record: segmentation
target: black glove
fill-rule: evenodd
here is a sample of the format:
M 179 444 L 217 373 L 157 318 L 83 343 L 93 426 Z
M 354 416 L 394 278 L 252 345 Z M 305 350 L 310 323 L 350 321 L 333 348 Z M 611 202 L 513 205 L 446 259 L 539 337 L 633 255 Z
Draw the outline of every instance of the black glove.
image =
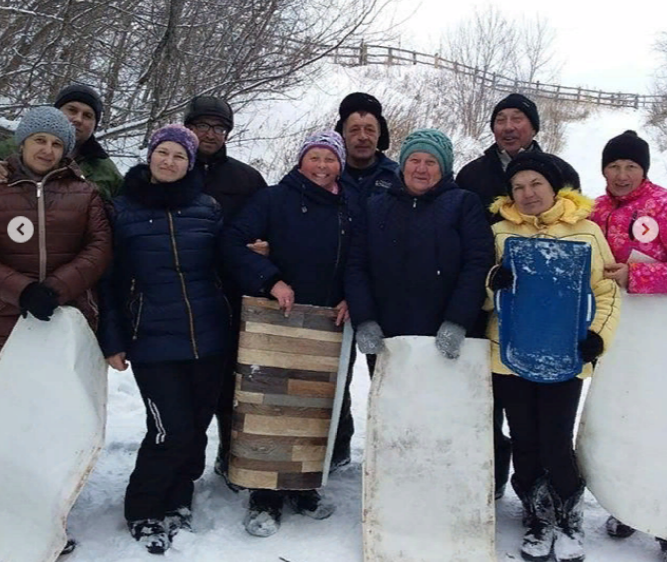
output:
M 511 269 L 506 268 L 502 265 L 497 265 L 491 276 L 490 283 L 490 288 L 494 292 L 511 287 L 514 281 L 514 275 Z
M 579 342 L 579 349 L 584 363 L 592 362 L 602 354 L 604 350 L 604 343 L 602 338 L 596 333 L 590 330 L 588 330 L 586 338 L 583 341 Z
M 39 282 L 33 282 L 24 289 L 19 298 L 19 304 L 22 316 L 25 318 L 29 312 L 36 318 L 43 321 L 48 321 L 53 314 L 58 304 L 58 296 L 56 292 Z

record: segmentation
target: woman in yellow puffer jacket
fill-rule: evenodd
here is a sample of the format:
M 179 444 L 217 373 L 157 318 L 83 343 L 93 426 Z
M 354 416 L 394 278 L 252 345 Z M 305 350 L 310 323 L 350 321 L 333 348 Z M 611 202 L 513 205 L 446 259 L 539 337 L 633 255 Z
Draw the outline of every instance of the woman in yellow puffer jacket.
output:
M 489 274 L 487 285 L 489 298 L 484 308 L 493 310 L 494 292 L 512 286 L 513 272 L 501 265 L 505 241 L 511 237 L 539 237 L 586 242 L 592 247 L 590 284 L 597 308 L 586 339 L 579 343 L 585 366 L 579 377 L 555 384 L 538 383 L 516 376 L 500 359 L 498 317 L 493 313 L 487 332 L 492 346 L 492 361 L 495 394 L 505 408 L 512 438 L 514 473 L 511 483 L 524 505 L 526 530 L 521 550 L 522 558 L 533 561 L 548 560 L 553 552 L 558 562 L 580 562 L 584 560 L 582 523 L 584 486 L 573 452 L 573 433 L 582 386 L 582 379 L 592 373 L 592 364 L 609 346 L 618 322 L 620 299 L 619 287 L 613 280 L 603 278 L 604 266 L 616 262 L 600 228 L 588 218 L 594 202 L 571 189 L 565 188 L 560 168 L 549 154 L 526 152 L 516 157 L 508 166 L 506 174 L 510 196 L 498 198 L 490 210 L 505 219 L 493 226 L 497 264 Z

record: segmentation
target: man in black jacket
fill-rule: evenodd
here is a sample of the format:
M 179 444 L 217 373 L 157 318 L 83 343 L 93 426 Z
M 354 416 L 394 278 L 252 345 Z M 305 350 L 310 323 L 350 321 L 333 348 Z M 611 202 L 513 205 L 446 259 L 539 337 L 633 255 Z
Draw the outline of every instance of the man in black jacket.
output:
M 196 134 L 199 140 L 196 166 L 204 175 L 204 192 L 216 199 L 222 207 L 223 222 L 226 226 L 256 192 L 267 185 L 261 174 L 251 166 L 228 156 L 226 149 L 226 141 L 234 125 L 232 109 L 226 101 L 215 97 L 202 95 L 192 99 L 185 112 L 184 124 Z M 227 463 L 231 433 L 231 423 L 235 383 L 234 374 L 240 326 L 241 292 L 237 285 L 229 276 L 225 276 L 223 286 L 231 308 L 232 323 L 230 347 L 231 351 L 225 369 L 223 385 L 217 411 L 220 442 L 215 467 L 216 472 L 226 479 Z M 265 243 L 259 242 L 253 249 L 260 252 L 268 250 Z
M 486 150 L 483 155 L 464 166 L 457 175 L 456 182 L 460 187 L 475 192 L 480 198 L 492 223 L 499 221 L 500 217 L 491 215 L 488 208 L 497 197 L 508 195 L 504 172 L 511 160 L 522 151 L 542 151 L 541 147 L 534 139 L 540 128 L 540 120 L 536 104 L 521 94 L 513 93 L 503 99 L 495 106 L 491 118 L 491 126 L 496 142 Z M 580 190 L 580 182 L 578 174 L 571 165 L 558 157 L 554 157 L 556 165 L 560 168 L 565 180 L 565 184 Z
M 486 211 L 488 220 L 492 224 L 502 219 L 497 215 L 490 214 L 489 207 L 497 197 L 509 194 L 504 172 L 510 161 L 520 153 L 526 151 L 543 151 L 534 139 L 540 128 L 540 119 L 536 104 L 531 100 L 518 93 L 512 93 L 500 101 L 493 110 L 490 124 L 496 142 L 486 150 L 483 155 L 464 166 L 457 175 L 456 182 L 461 188 L 472 191 L 479 196 Z M 511 441 L 503 432 L 503 406 L 494 392 L 494 435 L 496 498 L 502 497 L 508 479 L 511 456 Z M 566 184 L 576 189 L 580 189 L 580 181 L 577 173 L 571 165 L 558 157 L 552 156 L 563 175 Z M 473 335 L 477 337 L 484 337 L 487 317 L 486 313 L 481 313 Z

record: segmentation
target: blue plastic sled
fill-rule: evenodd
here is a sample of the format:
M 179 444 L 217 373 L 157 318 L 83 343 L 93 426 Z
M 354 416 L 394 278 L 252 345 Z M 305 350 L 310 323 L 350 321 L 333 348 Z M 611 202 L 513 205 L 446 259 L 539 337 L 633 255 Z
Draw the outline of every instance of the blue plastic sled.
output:
M 594 296 L 590 288 L 591 248 L 588 243 L 544 238 L 512 238 L 506 240 L 502 264 L 514 272 L 514 285 L 508 289 L 498 291 L 495 296 L 495 305 L 499 320 L 501 361 L 515 373 L 531 381 L 546 383 L 554 383 L 571 379 L 581 372 L 583 364 L 578 345 L 585 337 L 594 315 Z

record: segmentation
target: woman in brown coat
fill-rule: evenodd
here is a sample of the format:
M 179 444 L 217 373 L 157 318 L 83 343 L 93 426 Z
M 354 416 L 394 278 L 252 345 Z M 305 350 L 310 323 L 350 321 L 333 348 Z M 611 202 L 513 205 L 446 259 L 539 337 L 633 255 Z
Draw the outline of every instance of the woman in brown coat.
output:
M 7 158 L 8 180 L 0 184 L 0 349 L 5 343 L 20 315 L 29 313 L 41 320 L 48 321 L 58 305 L 74 305 L 84 314 L 93 330 L 97 327 L 98 314 L 94 287 L 109 263 L 111 256 L 111 234 L 102 201 L 95 186 L 85 180 L 77 165 L 67 155 L 75 144 L 74 130 L 64 115 L 54 107 L 38 107 L 28 112 L 18 126 L 15 136 L 20 152 Z

